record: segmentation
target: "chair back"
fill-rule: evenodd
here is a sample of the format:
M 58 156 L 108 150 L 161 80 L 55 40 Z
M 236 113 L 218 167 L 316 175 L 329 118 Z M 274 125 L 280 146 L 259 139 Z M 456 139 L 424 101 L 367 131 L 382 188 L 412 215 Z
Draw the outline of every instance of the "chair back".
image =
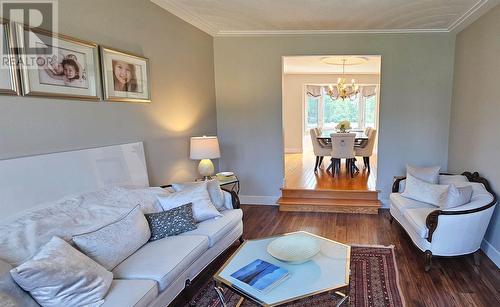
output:
M 331 154 L 332 158 L 340 159 L 344 158 L 348 159 L 349 158 L 354 158 L 354 145 L 356 133 L 331 133 L 332 145 L 332 152 Z
M 317 136 L 317 128 L 313 128 L 311 129 L 310 130 L 310 135 L 313 148 L 314 153 L 316 156 L 320 156 L 321 146 L 318 141 Z
M 375 142 L 377 134 L 377 130 L 372 128 L 368 131 L 367 138 L 368 136 L 368 138 L 367 142 L 366 142 L 364 147 L 356 148 L 356 155 L 359 156 L 368 157 L 372 155 Z

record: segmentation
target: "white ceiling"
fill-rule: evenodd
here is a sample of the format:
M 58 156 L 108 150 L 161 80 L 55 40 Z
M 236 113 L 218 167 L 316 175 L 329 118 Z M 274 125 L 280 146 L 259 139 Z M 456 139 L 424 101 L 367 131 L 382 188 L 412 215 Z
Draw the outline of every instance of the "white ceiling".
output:
M 283 62 L 283 72 L 286 74 L 331 74 L 342 73 L 342 59 L 346 59 L 345 74 L 379 74 L 381 65 L 381 56 L 336 56 L 285 56 Z M 340 64 L 327 64 L 324 59 L 328 59 L 326 62 L 335 62 Z
M 165 9 L 213 36 L 224 35 L 304 34 L 310 33 L 367 32 L 386 33 L 449 32 L 466 25 L 500 2 L 500 0 L 150 0 Z

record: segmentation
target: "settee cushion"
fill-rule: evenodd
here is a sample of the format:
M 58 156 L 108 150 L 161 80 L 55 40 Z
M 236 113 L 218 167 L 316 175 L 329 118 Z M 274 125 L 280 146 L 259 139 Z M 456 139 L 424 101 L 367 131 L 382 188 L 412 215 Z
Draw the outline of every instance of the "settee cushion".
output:
M 390 196 L 391 204 L 391 208 L 394 208 L 398 210 L 401 214 L 402 215 L 406 210 L 411 209 L 427 208 L 438 209 L 434 206 L 426 203 L 411 199 L 403 197 L 400 193 L 391 193 Z
M 404 211 L 403 216 L 409 223 L 413 228 L 416 233 L 422 238 L 428 238 L 428 229 L 426 226 L 426 219 L 429 213 L 437 209 L 435 208 L 416 208 L 414 209 L 409 209 Z
M 209 247 L 211 247 L 215 244 L 228 233 L 235 228 L 242 219 L 243 214 L 241 209 L 235 209 L 233 210 L 225 210 L 221 212 L 222 216 L 218 218 L 214 219 L 207 220 L 198 224 L 197 225 L 197 229 L 187 232 L 181 234 L 181 236 L 186 235 L 200 235 L 208 237 L 209 243 Z
M 135 280 L 125 280 L 115 279 L 112 283 L 103 305 L 101 307 L 131 306 L 138 307 L 148 306 L 152 302 L 153 302 L 158 295 L 158 289 L 156 281 L 150 280 L 143 280 L 139 279 Z
M 160 292 L 165 289 L 185 270 L 208 249 L 208 238 L 205 236 L 193 236 L 173 236 L 147 243 L 133 254 L 122 262 L 113 270 L 114 278 L 119 279 L 149 279 L 157 281 Z

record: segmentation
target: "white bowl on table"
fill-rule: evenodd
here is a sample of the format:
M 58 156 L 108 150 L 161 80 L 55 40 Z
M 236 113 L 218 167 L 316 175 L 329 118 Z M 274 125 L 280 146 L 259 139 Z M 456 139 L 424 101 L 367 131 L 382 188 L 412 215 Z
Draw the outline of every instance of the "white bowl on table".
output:
M 267 251 L 270 255 L 279 260 L 285 262 L 292 264 L 300 264 L 308 261 L 316 255 L 320 250 L 320 244 L 318 240 L 311 236 L 299 233 L 297 234 L 292 234 L 283 236 L 276 239 L 269 243 L 267 247 Z

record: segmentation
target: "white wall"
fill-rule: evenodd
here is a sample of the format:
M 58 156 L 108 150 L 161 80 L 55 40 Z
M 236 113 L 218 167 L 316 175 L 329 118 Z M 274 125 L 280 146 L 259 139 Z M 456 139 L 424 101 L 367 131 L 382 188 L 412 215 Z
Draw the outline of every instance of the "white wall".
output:
M 285 153 L 291 153 L 302 152 L 302 139 L 304 128 L 304 85 L 309 84 L 336 84 L 338 79 L 342 75 L 334 74 L 283 74 L 283 122 L 284 144 Z M 379 75 L 373 74 L 346 74 L 345 77 L 348 80 L 355 79 L 357 84 L 379 84 Z
M 150 59 L 152 95 L 152 104 L 97 102 L 43 98 L 0 96 L 0 159 L 138 141 L 144 141 L 151 183 L 155 185 L 170 183 L 175 180 L 191 180 L 197 176 L 196 162 L 188 159 L 190 135 L 216 134 L 216 116 L 212 37 L 174 16 L 147 0 L 65 0 L 59 2 L 59 31 L 64 34 L 142 55 Z
M 387 199 L 394 175 L 404 174 L 406 163 L 427 165 L 437 164 L 447 169 L 449 124 L 454 53 L 454 35 L 443 33 L 427 34 L 350 34 L 232 37 L 215 37 L 214 42 L 218 134 L 220 138 L 223 156 L 220 162 L 221 169 L 236 171 L 242 182 L 242 195 L 259 196 L 255 199 L 271 202 L 279 196 L 283 180 L 282 87 L 282 56 L 303 55 L 367 54 L 382 56 L 381 78 L 381 93 L 378 162 L 378 184 L 382 199 Z
M 500 76 L 500 5 L 499 5 L 458 34 L 456 41 L 455 58 L 455 66 L 449 149 L 449 170 L 454 172 L 471 171 L 477 171 L 489 181 L 494 191 L 500 194 L 500 139 L 499 135 L 500 127 L 500 88 L 499 84 Z M 485 239 L 487 242 L 483 245 L 483 249 L 496 264 L 500 267 L 500 210 L 497 205 Z

